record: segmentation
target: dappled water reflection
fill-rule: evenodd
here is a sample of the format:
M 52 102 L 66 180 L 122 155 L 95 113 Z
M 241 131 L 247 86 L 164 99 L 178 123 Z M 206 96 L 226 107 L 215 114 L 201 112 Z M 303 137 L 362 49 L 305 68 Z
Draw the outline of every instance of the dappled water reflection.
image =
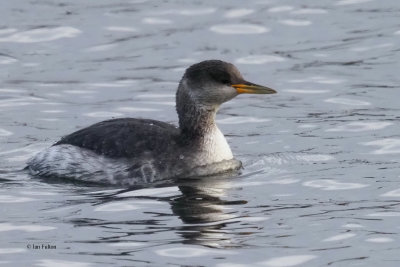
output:
M 253 220 L 242 216 L 233 210 L 236 205 L 242 205 L 248 203 L 243 200 L 224 200 L 230 187 L 230 177 L 217 176 L 200 179 L 192 178 L 188 181 L 183 181 L 177 186 L 143 189 L 118 190 L 94 192 L 89 192 L 87 196 L 94 197 L 93 211 L 95 216 L 91 218 L 75 218 L 70 221 L 77 227 L 86 227 L 90 226 L 107 227 L 116 234 L 105 240 L 113 246 L 120 247 L 124 244 L 128 247 L 141 244 L 151 246 L 144 236 L 142 243 L 137 243 L 137 235 L 155 234 L 173 230 L 181 239 L 180 243 L 198 245 L 216 248 L 242 246 L 234 243 L 236 232 L 228 227 L 228 225 Z M 128 213 L 137 211 L 144 212 L 150 217 L 139 220 L 130 219 L 121 221 L 108 218 L 108 214 L 112 214 L 112 218 L 121 218 L 114 214 Z M 175 227 L 166 225 L 165 220 L 172 215 L 182 221 Z M 126 242 L 129 237 L 134 237 L 135 242 Z M 127 226 L 134 227 L 130 230 L 126 229 Z M 165 208 L 167 203 L 170 208 Z M 87 242 L 97 242 L 93 240 Z
M 223 199 L 227 195 L 227 191 L 230 187 L 229 177 L 224 178 L 220 177 L 209 177 L 200 180 L 179 185 L 179 189 L 182 195 L 171 201 L 171 208 L 174 214 L 180 218 L 184 224 L 178 232 L 185 240 L 183 243 L 188 244 L 201 245 L 209 247 L 221 248 L 228 247 L 240 246 L 240 244 L 235 244 L 232 235 L 237 234 L 231 229 L 227 229 L 228 225 L 241 220 L 238 215 L 234 210 L 234 206 L 248 203 L 243 200 L 228 201 Z

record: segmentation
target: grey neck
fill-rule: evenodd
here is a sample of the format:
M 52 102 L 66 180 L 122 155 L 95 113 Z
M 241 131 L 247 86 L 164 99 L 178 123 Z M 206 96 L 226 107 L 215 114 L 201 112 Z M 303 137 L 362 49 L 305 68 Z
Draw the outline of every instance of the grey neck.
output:
M 215 118 L 218 107 L 211 106 L 200 105 L 193 100 L 190 96 L 188 92 L 180 86 L 177 92 L 176 99 L 176 107 L 179 119 L 179 126 L 183 137 L 187 137 L 191 140 L 200 139 L 217 127 L 215 122 Z

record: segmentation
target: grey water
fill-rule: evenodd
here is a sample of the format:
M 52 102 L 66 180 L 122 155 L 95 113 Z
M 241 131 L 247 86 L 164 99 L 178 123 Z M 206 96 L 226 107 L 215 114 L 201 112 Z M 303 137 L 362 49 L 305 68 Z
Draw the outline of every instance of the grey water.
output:
M 400 92 L 399 65 L 400 59 L 400 2 L 396 0 L 362 0 L 302 1 L 276 0 L 226 1 L 111 1 L 34 0 L 30 1 L 2 1 L 0 13 L 0 266 L 214 266 L 218 267 L 279 266 L 400 266 Z M 243 162 L 244 168 L 240 174 L 187 180 L 173 184 L 128 189 L 31 178 L 23 168 L 30 157 L 55 142 L 62 136 L 101 120 L 120 117 L 142 117 L 177 123 L 173 97 L 178 83 L 186 67 L 205 59 L 221 59 L 234 63 L 248 80 L 275 88 L 279 94 L 268 96 L 242 95 L 222 106 L 218 116 L 219 127 L 227 137 L 235 156 Z

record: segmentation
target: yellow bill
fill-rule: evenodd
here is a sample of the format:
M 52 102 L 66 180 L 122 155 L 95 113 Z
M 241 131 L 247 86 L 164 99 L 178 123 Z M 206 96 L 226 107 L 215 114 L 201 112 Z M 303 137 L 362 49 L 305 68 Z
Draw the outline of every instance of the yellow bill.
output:
M 274 89 L 267 87 L 255 84 L 249 82 L 245 82 L 243 83 L 237 84 L 233 84 L 232 87 L 234 87 L 237 91 L 240 94 L 244 93 L 251 94 L 273 94 L 277 93 Z

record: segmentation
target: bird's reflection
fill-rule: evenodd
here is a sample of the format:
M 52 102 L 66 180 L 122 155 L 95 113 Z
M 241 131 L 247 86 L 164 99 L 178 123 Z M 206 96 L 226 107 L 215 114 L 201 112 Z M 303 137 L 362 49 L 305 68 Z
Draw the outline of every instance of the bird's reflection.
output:
M 235 246 L 231 241 L 231 234 L 226 228 L 228 224 L 234 222 L 234 218 L 238 215 L 230 211 L 229 205 L 236 205 L 245 204 L 247 201 L 231 201 L 225 200 L 227 192 L 230 187 L 230 178 L 228 174 L 227 176 L 210 177 L 186 180 L 179 185 L 179 189 L 183 195 L 176 198 L 171 201 L 172 212 L 182 220 L 183 225 L 178 232 L 184 239 L 183 243 L 202 245 L 210 247 L 230 247 Z
M 248 203 L 243 200 L 230 201 L 231 196 L 227 193 L 231 190 L 232 174 L 171 181 L 166 184 L 160 184 L 154 187 L 142 187 L 119 190 L 103 190 L 95 191 L 87 189 L 85 194 L 90 197 L 72 201 L 74 205 L 90 202 L 94 203 L 95 217 L 74 218 L 69 221 L 76 226 L 90 226 L 113 227 L 114 236 L 101 238 L 105 242 L 114 243 L 132 241 L 139 241 L 144 244 L 153 239 L 145 235 L 154 235 L 168 231 L 174 231 L 182 237 L 181 242 L 187 244 L 193 244 L 216 248 L 236 247 L 241 245 L 233 241 L 237 235 L 237 230 L 234 225 L 241 220 L 241 216 L 233 206 Z M 163 223 L 172 215 L 168 212 L 150 209 L 141 214 L 141 218 L 126 216 L 127 212 L 133 212 L 131 207 L 157 203 L 169 203 L 173 214 L 181 220 L 182 224 L 168 226 Z M 125 215 L 115 216 L 118 212 Z M 97 239 L 89 242 L 99 242 Z

